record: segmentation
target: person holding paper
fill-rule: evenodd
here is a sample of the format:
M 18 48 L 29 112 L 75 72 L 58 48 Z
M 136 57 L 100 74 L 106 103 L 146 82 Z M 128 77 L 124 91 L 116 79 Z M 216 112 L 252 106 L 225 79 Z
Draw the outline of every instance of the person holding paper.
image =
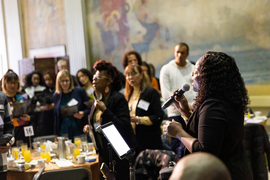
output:
M 20 91 L 20 82 L 19 77 L 16 73 L 12 72 L 8 73 L 7 73 L 3 76 L 2 83 L 2 90 L 6 95 L 11 106 L 11 111 L 13 111 L 13 109 L 12 105 L 15 103 L 21 103 L 25 102 L 30 99 L 29 98 L 27 94 Z M 14 144 L 16 145 L 17 140 L 23 140 L 24 143 L 28 143 L 29 146 L 29 138 L 25 136 L 24 131 L 24 127 L 29 125 L 31 120 L 35 119 L 33 113 L 28 113 L 30 114 L 23 114 L 21 117 L 12 119 L 15 127 L 15 142 Z
M 94 94 L 93 96 L 94 89 L 92 84 L 93 74 L 87 69 L 83 68 L 79 70 L 76 75 L 76 79 L 77 83 L 79 86 L 84 88 L 91 102 L 92 101 L 94 100 Z
M 10 105 L 6 96 L 3 92 L 0 91 L 0 140 L 7 139 L 8 142 L 6 142 L 6 140 L 3 143 L 1 140 L 0 149 L 0 179 L 2 180 L 6 180 L 7 176 L 7 153 L 10 148 L 11 145 L 13 140 L 11 140 L 12 136 L 14 136 L 14 126 L 11 118 L 12 114 L 9 112 L 11 112 Z
M 41 131 L 40 134 L 41 136 L 48 135 L 52 135 L 54 130 L 54 110 L 53 112 L 54 106 L 53 99 L 53 95 L 55 91 L 55 83 L 56 77 L 54 73 L 55 72 L 47 71 L 43 74 L 44 81 L 46 85 L 46 89 L 43 90 L 38 99 L 41 104 L 40 109 L 42 112 L 43 110 L 43 120 L 41 124 L 42 128 L 38 129 Z
M 109 165 L 109 160 L 108 141 L 98 129 L 97 130 L 98 126 L 105 124 L 109 122 L 113 122 L 115 126 L 130 148 L 134 148 L 135 144 L 135 137 L 130 123 L 130 119 L 127 101 L 126 101 L 124 95 L 118 92 L 121 88 L 121 84 L 120 73 L 115 66 L 114 66 L 109 62 L 103 60 L 99 60 L 94 64 L 94 68 L 96 72 L 93 77 L 93 83 L 95 99 L 95 102 L 91 109 L 89 120 L 90 125 L 86 125 L 84 128 L 84 132 L 89 133 L 89 132 L 94 134 L 94 142 L 96 142 L 96 147 L 99 154 L 99 161 L 100 167 L 103 162 Z M 120 160 L 116 153 L 113 150 L 112 155 L 112 160 L 116 160 L 115 170 L 117 173 L 116 179 L 124 180 L 125 179 L 129 179 L 129 163 L 127 159 Z M 103 179 L 101 174 L 99 178 Z
M 138 143 L 138 154 L 143 150 L 148 149 L 163 149 L 161 137 L 161 130 L 160 126 L 163 116 L 163 112 L 161 108 L 160 96 L 156 89 L 152 87 L 147 79 L 146 75 L 142 69 L 142 67 L 138 65 L 130 65 L 125 68 L 126 84 L 126 89 L 124 94 L 128 102 L 129 109 L 130 113 L 130 121 L 136 135 Z
M 54 129 L 55 141 L 57 141 L 57 136 L 61 136 L 64 134 L 68 134 L 69 139 L 74 140 L 74 136 L 79 136 L 77 135 L 83 134 L 83 128 L 87 123 L 87 117 L 90 111 L 88 107 L 83 103 L 89 101 L 89 98 L 86 93 L 84 89 L 80 87 L 74 87 L 73 81 L 69 71 L 65 70 L 61 70 L 57 75 L 56 82 L 56 88 L 55 92 L 53 96 L 54 108 Z M 78 107 L 77 112 L 70 116 L 63 116 L 66 114 L 61 112 L 64 108 L 66 109 L 71 108 L 76 109 L 76 105 Z

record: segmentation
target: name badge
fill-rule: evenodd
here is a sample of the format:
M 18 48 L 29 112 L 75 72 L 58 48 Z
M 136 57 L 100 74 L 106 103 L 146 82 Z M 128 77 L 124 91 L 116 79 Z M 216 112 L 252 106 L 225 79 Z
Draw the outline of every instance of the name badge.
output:
M 87 90 L 87 94 L 91 95 L 94 91 L 94 88 L 91 87 L 91 88 Z
M 0 110 L 4 110 L 4 105 L 2 103 L 0 106 Z
M 141 99 L 138 104 L 138 108 L 140 108 L 146 111 L 148 110 L 150 103 Z

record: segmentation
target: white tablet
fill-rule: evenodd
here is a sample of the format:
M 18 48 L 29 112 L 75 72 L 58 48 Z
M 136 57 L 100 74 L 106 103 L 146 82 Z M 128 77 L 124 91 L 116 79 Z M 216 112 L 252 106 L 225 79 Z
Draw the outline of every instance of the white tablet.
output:
M 110 143 L 115 151 L 121 160 L 122 159 L 123 159 L 130 150 L 130 148 L 125 141 L 115 126 L 112 122 L 109 122 L 109 123 L 102 125 L 101 126 L 102 131 L 106 138 Z

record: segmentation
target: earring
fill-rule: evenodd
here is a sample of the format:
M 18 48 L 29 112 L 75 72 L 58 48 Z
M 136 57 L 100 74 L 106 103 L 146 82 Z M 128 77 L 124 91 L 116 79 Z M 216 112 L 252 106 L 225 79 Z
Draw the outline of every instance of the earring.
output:
M 105 93 L 109 93 L 109 88 L 110 87 L 106 86 L 105 91 Z

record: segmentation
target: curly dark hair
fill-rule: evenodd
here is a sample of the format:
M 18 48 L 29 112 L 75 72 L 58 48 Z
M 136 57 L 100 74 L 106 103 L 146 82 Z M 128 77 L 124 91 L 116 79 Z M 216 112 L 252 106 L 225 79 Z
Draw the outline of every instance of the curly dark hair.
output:
M 42 74 L 40 71 L 33 71 L 33 72 L 27 75 L 26 78 L 26 87 L 31 87 L 32 85 L 32 77 L 35 73 L 36 74 L 39 76 L 40 80 L 39 85 L 44 86 L 44 84 Z
M 247 108 L 247 104 L 249 103 L 249 99 L 247 95 L 247 91 L 245 85 L 235 61 L 232 57 L 222 52 L 214 52 L 210 51 L 205 54 L 201 63 L 200 67 L 198 67 L 199 75 L 199 81 L 200 87 L 194 104 L 195 108 L 199 107 L 206 99 L 211 98 L 217 98 L 229 102 L 237 112 L 241 113 L 245 113 Z
M 48 74 L 52 80 L 55 85 L 56 80 L 56 76 L 54 72 L 49 70 L 47 70 L 47 71 L 43 73 L 43 81 L 46 86 L 47 87 L 48 87 L 46 83 L 45 82 L 44 76 Z
M 122 85 L 122 83 L 120 77 L 120 73 L 118 69 L 115 66 L 111 65 L 113 64 L 104 60 L 98 60 L 100 61 L 96 61 L 93 67 L 96 71 L 106 71 L 106 72 L 112 80 L 111 86 L 112 90 L 120 91 L 119 90 L 121 89 Z
M 78 83 L 80 87 L 83 87 L 83 85 L 79 80 L 78 73 L 80 72 L 87 76 L 88 76 L 89 79 L 92 84 L 93 79 L 93 75 L 91 71 L 85 68 L 83 68 L 77 71 L 79 72 L 76 73 L 76 77 L 77 85 Z
M 131 51 L 127 51 L 123 56 L 122 63 L 124 70 L 128 64 L 128 56 L 132 54 L 134 54 L 136 57 L 138 61 L 138 64 L 141 65 L 142 65 L 142 60 L 141 56 L 138 52 L 134 50 L 129 50 Z

